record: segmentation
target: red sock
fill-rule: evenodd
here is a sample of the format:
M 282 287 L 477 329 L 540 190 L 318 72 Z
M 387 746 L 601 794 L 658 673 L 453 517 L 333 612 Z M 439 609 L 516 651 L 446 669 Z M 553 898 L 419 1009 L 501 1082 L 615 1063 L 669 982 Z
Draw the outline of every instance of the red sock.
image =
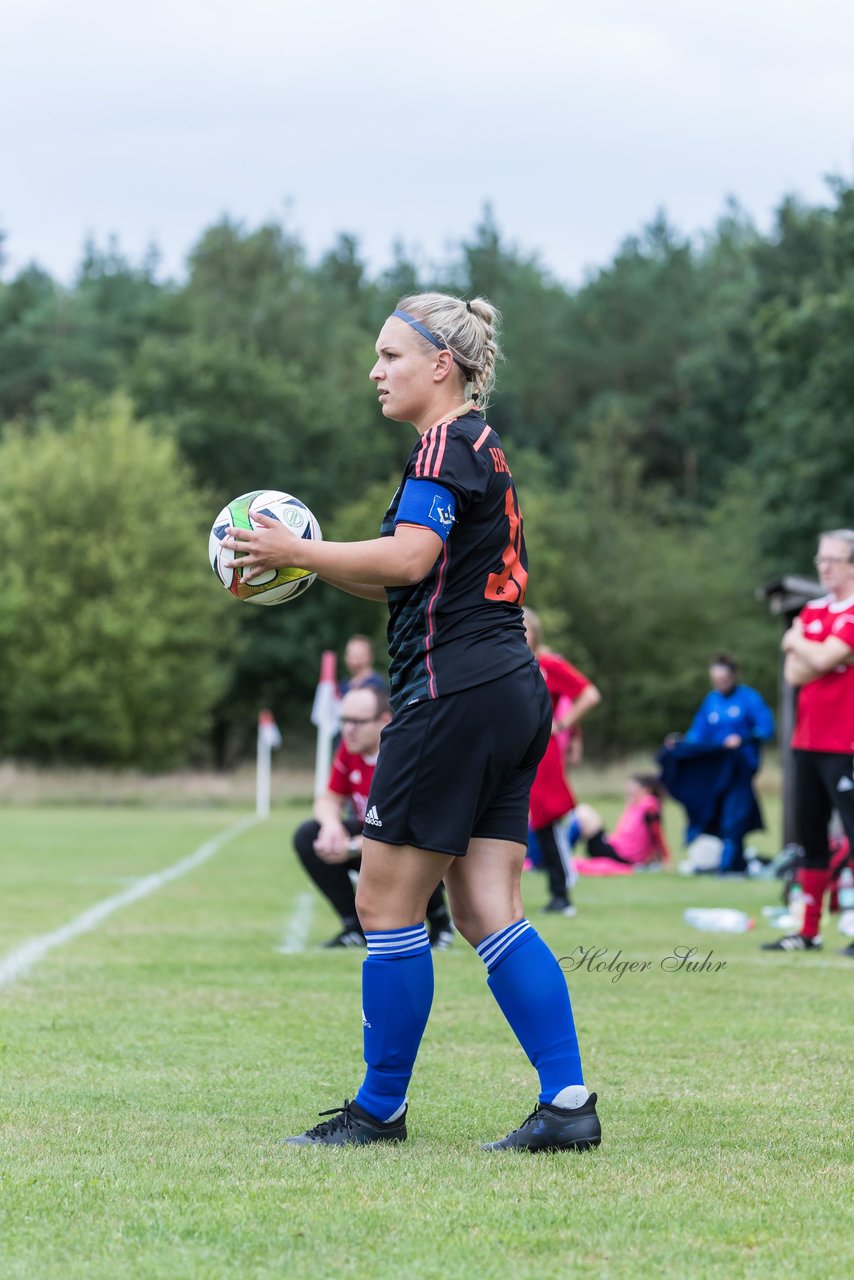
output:
M 804 920 L 801 933 L 805 938 L 814 938 L 818 936 L 822 912 L 822 904 L 825 891 L 830 881 L 831 875 L 829 868 L 802 868 L 798 875 L 798 881 L 804 893 Z

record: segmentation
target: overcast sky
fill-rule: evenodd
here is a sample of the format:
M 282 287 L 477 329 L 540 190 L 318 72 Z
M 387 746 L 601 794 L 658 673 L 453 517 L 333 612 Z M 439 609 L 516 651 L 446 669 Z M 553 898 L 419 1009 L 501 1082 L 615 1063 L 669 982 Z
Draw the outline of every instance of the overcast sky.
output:
M 356 234 L 372 270 L 388 265 L 397 239 L 424 263 L 442 261 L 473 230 L 488 200 L 504 236 L 570 284 L 610 258 L 624 236 L 638 230 L 661 206 L 685 233 L 711 228 L 731 194 L 766 228 L 773 209 L 786 192 L 816 203 L 826 199 L 825 174 L 854 175 L 854 4 L 846 0 L 426 0 L 145 0 L 3 0 L 0 4 L 0 227 L 7 233 L 5 277 L 33 258 L 62 279 L 71 279 L 87 234 L 104 243 L 112 232 L 135 261 L 152 240 L 161 248 L 164 274 L 181 274 L 187 252 L 204 228 L 226 213 L 252 227 L 269 218 L 283 219 L 316 258 L 342 230 Z

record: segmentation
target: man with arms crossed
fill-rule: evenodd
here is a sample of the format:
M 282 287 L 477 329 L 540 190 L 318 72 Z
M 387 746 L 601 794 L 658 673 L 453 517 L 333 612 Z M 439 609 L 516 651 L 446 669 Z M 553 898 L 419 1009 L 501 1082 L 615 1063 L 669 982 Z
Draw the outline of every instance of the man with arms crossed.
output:
M 820 949 L 819 931 L 824 893 L 830 881 L 828 829 L 833 809 L 838 812 L 849 840 L 854 848 L 854 529 L 837 529 L 821 534 L 815 563 L 827 594 L 807 604 L 781 640 L 785 654 L 784 679 L 799 690 L 792 745 L 795 763 L 796 815 L 797 838 L 805 853 L 804 865 L 798 876 L 804 893 L 805 911 L 801 932 L 763 945 L 763 950 L 802 951 Z M 854 957 L 854 942 L 843 953 Z

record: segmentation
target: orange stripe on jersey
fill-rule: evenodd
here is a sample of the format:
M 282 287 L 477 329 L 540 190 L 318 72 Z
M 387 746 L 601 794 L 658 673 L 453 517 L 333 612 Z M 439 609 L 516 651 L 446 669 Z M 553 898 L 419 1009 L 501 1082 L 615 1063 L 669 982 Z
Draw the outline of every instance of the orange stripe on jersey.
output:
M 415 475 L 419 478 L 431 477 L 434 469 L 433 462 L 438 446 L 442 425 L 428 429 L 422 439 L 422 445 L 417 457 Z
M 434 459 L 438 443 L 439 434 L 441 427 L 432 429 L 428 434 L 429 438 L 429 445 L 425 457 L 424 464 L 422 470 L 422 475 L 426 477 L 431 475 L 433 470 L 432 460 Z
M 415 462 L 415 475 L 417 479 L 424 475 L 424 465 L 432 443 L 430 439 L 430 434 L 429 430 L 422 438 Z
M 425 663 L 428 675 L 428 693 L 431 698 L 436 698 L 438 694 L 434 664 L 431 660 L 431 652 L 435 639 L 435 613 L 436 603 L 443 589 L 449 551 L 448 544 L 444 543 L 436 587 L 428 603 L 426 612 L 427 628 L 424 645 L 425 651 Z
M 429 474 L 434 478 L 438 478 L 445 450 L 447 438 L 447 424 L 443 424 L 439 429 L 437 435 L 436 448 L 432 462 L 429 468 Z
M 480 449 L 491 432 L 491 427 L 487 425 L 473 447 L 473 451 L 477 453 Z
M 446 445 L 448 427 L 458 419 L 453 418 L 429 428 L 423 437 L 415 459 L 414 472 L 416 478 L 439 478 L 438 474 L 442 463 Z M 478 448 L 491 429 L 487 426 L 478 443 Z

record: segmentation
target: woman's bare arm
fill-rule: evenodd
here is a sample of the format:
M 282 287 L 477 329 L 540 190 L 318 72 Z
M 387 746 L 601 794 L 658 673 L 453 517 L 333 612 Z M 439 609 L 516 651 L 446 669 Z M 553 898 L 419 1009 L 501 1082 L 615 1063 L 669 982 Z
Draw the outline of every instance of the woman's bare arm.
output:
M 278 521 L 254 511 L 252 517 L 261 527 L 252 530 L 229 528 L 222 545 L 239 555 L 239 564 L 245 579 L 250 582 L 259 573 L 287 566 L 311 570 L 327 581 L 350 584 L 345 590 L 357 587 L 377 587 L 414 585 L 425 578 L 441 553 L 443 543 L 438 534 L 422 526 L 399 524 L 393 536 L 358 542 L 326 542 L 299 538 Z

